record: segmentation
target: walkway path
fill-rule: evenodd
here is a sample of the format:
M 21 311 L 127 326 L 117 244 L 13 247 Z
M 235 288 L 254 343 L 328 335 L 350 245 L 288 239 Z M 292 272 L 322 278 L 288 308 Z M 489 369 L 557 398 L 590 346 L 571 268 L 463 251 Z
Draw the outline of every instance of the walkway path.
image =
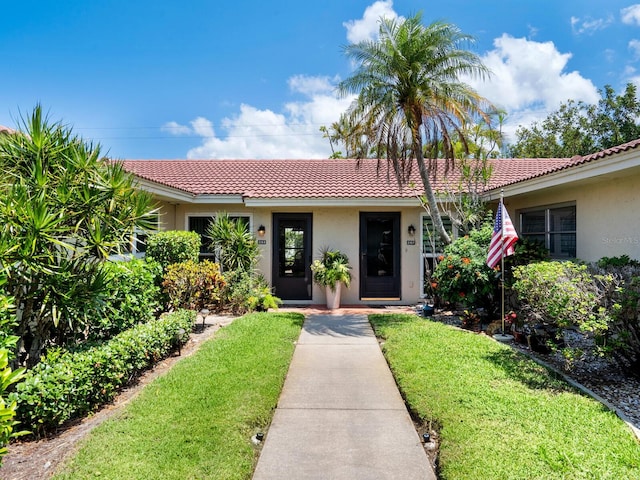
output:
M 365 314 L 332 315 L 328 314 L 314 314 L 307 317 L 295 351 L 285 384 L 254 475 L 253 480 L 312 479 L 334 480 L 391 479 L 413 480 L 436 479 L 432 468 Z

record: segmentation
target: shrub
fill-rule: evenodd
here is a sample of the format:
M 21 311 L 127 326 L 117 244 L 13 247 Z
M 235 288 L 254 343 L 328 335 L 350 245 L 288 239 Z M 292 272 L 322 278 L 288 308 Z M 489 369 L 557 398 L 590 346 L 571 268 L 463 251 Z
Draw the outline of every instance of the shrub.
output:
M 12 299 L 4 294 L 0 294 L 0 464 L 1 466 L 3 456 L 7 453 L 7 446 L 11 439 L 24 434 L 24 432 L 14 432 L 14 428 L 17 423 L 14 419 L 16 412 L 16 401 L 6 401 L 6 395 L 10 386 L 20 381 L 23 376 L 24 369 L 12 370 L 9 365 L 9 361 L 14 355 L 15 347 L 18 340 L 17 336 L 11 335 L 11 330 L 16 324 L 14 316 L 14 307 L 12 304 Z M 4 278 L 0 275 L 0 284 L 4 284 Z
M 620 261 L 622 257 L 618 257 L 612 261 L 608 258 L 602 259 L 595 265 L 591 265 L 591 271 L 596 275 L 609 275 L 613 276 L 613 281 L 606 293 L 605 304 L 612 316 L 606 336 L 606 344 L 609 348 L 614 359 L 624 368 L 640 378 L 640 265 L 636 262 L 625 258 Z
M 483 227 L 481 230 L 472 232 L 467 236 L 458 239 L 446 247 L 434 271 L 433 280 L 437 283 L 436 294 L 442 301 L 454 304 L 460 303 L 466 308 L 475 307 L 490 308 L 497 286 L 497 280 L 493 270 L 486 265 L 487 251 L 490 238 L 490 230 L 487 237 L 487 227 Z
M 190 261 L 169 265 L 162 284 L 163 290 L 168 296 L 171 307 L 198 310 L 204 308 L 217 309 L 220 303 L 220 293 L 226 282 L 220 272 L 218 264 L 206 260 L 200 263 Z
M 38 364 L 26 373 L 25 378 L 10 395 L 10 401 L 17 403 L 17 419 L 36 436 L 40 436 L 70 420 L 81 416 L 112 400 L 120 388 L 127 384 L 144 370 L 168 355 L 177 345 L 187 340 L 195 319 L 195 312 L 182 310 L 161 316 L 156 320 L 136 326 L 123 332 L 102 345 L 80 352 L 57 349 L 52 351 Z
M 9 357 L 9 353 L 7 349 L 0 349 L 0 466 L 2 462 L 2 457 L 8 452 L 6 447 L 11 440 L 16 437 L 25 434 L 25 432 L 14 432 L 14 427 L 19 423 L 14 420 L 17 406 L 15 399 L 7 403 L 5 396 L 7 389 L 13 384 L 20 381 L 24 375 L 24 369 L 20 369 L 13 371 L 8 365 Z
M 102 317 L 90 325 L 89 337 L 93 339 L 104 339 L 109 338 L 129 328 L 138 323 L 145 323 L 155 318 L 160 310 L 160 290 L 157 279 L 161 277 L 161 267 L 159 263 L 135 259 L 125 262 L 112 262 L 105 264 L 108 279 L 105 305 Z
M 242 271 L 230 272 L 225 274 L 226 285 L 221 294 L 221 301 L 223 308 L 228 309 L 235 314 L 243 314 L 252 311 L 263 311 L 278 308 L 282 301 L 277 297 L 272 294 L 272 290 L 265 279 L 260 275 L 254 273 Z
M 592 276 L 587 270 L 587 266 L 569 262 L 549 261 L 516 267 L 513 271 L 515 280 L 513 287 L 523 304 L 523 311 L 530 321 L 548 323 L 562 328 L 577 326 L 582 330 L 599 334 L 606 332 L 611 316 L 603 304 L 604 294 L 612 280 L 611 276 Z
M 162 231 L 148 236 L 145 258 L 158 262 L 165 272 L 168 266 L 175 263 L 179 263 L 187 261 L 197 262 L 199 255 L 201 244 L 200 236 L 197 232 L 181 231 Z

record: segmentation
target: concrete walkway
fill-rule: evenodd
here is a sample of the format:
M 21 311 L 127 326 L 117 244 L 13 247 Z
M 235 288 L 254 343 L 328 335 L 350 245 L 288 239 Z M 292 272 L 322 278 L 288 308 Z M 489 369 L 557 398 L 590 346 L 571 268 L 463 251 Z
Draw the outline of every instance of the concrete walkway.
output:
M 314 314 L 307 317 L 295 351 L 285 384 L 254 475 L 253 480 L 314 479 L 332 480 L 393 479 L 411 480 L 436 479 L 432 468 L 365 314 L 332 315 L 328 314 Z

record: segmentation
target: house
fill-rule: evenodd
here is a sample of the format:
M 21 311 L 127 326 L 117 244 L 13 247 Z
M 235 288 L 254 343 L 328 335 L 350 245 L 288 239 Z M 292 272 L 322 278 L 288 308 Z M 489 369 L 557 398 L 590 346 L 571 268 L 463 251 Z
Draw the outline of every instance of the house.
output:
M 123 166 L 138 177 L 140 187 L 152 193 L 159 203 L 161 228 L 192 230 L 203 234 L 210 219 L 222 211 L 245 221 L 257 236 L 261 254 L 259 268 L 285 303 L 306 304 L 324 303 L 324 292 L 312 282 L 309 266 L 324 246 L 339 249 L 349 256 L 353 269 L 353 284 L 343 295 L 344 304 L 414 304 L 424 296 L 424 271 L 441 248 L 430 241 L 431 219 L 419 201 L 421 181 L 414 167 L 409 184 L 402 189 L 384 164 L 374 160 L 328 159 L 324 160 L 126 160 Z M 482 194 L 484 199 L 495 204 L 503 190 L 507 209 L 520 235 L 544 241 L 554 258 L 578 258 L 590 261 L 606 256 L 628 255 L 640 259 L 640 139 L 596 154 L 559 159 L 499 159 L 491 161 L 493 173 Z M 459 184 L 459 171 L 446 172 L 439 165 L 434 187 L 437 192 L 446 191 Z M 203 249 L 202 256 L 213 255 Z

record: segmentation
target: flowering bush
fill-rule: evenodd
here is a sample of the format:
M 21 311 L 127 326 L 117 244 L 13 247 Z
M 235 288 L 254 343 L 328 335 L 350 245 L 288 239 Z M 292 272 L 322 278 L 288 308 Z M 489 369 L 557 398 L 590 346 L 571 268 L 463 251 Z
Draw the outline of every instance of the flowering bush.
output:
M 433 278 L 437 284 L 436 293 L 442 301 L 454 304 L 461 303 L 465 308 L 476 307 L 489 307 L 498 283 L 493 270 L 486 265 L 487 250 L 485 246 L 479 244 L 473 236 L 466 236 L 458 239 L 446 247 L 444 255 L 438 258 L 439 262 L 435 270 Z

